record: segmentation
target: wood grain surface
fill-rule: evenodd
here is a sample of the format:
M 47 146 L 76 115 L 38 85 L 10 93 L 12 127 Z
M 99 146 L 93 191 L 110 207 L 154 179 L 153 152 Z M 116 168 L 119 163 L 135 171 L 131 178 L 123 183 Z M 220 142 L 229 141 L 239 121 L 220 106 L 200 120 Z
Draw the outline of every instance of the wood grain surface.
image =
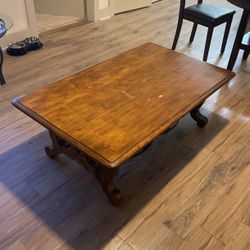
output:
M 147 43 L 123 54 L 43 88 L 32 92 L 23 97 L 14 100 L 13 104 L 25 113 L 96 160 L 108 167 L 115 167 L 131 157 L 137 152 L 174 123 L 184 116 L 232 78 L 234 73 L 199 61 L 152 43 Z

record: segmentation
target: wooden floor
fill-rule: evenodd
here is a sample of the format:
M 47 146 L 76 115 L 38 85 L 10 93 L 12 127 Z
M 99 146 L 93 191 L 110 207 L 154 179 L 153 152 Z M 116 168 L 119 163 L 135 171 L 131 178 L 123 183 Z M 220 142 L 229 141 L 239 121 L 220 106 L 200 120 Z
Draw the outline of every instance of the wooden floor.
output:
M 126 196 L 124 204 L 118 208 L 112 207 L 93 177 L 69 159 L 62 157 L 55 161 L 48 159 L 44 153 L 44 146 L 50 143 L 47 131 L 10 105 L 10 100 L 15 97 L 81 70 L 148 41 L 152 41 L 167 47 L 171 46 L 176 26 L 179 1 L 163 0 L 148 8 L 120 15 L 102 22 L 84 25 L 76 24 L 70 27 L 43 34 L 41 38 L 45 45 L 42 50 L 20 57 L 6 57 L 4 69 L 8 84 L 0 88 L 0 249 L 140 249 L 191 249 L 250 249 L 250 60 L 241 63 L 242 52 L 235 67 L 237 75 L 231 82 L 208 99 L 203 110 L 210 120 L 206 129 L 199 129 L 189 116 L 185 117 L 175 129 L 157 139 L 149 150 L 124 165 L 117 180 L 119 186 Z M 241 11 L 237 10 L 225 55 L 220 58 L 219 53 L 224 25 L 216 29 L 208 62 L 226 68 Z M 206 29 L 200 27 L 193 45 L 188 47 L 187 41 L 191 30 L 191 24 L 185 22 L 177 50 L 201 60 L 203 52 Z M 229 6 L 226 2 L 210 0 L 214 3 Z

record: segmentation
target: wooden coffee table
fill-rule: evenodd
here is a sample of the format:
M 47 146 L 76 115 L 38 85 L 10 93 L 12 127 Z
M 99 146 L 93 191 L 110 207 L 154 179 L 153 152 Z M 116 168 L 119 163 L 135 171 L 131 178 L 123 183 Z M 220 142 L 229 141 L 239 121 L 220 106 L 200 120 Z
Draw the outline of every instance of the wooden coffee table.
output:
M 15 99 L 12 101 L 13 105 L 49 130 L 53 146 L 45 148 L 47 154 L 51 159 L 63 153 L 83 166 L 94 175 L 113 205 L 118 205 L 122 200 L 121 192 L 115 185 L 114 180 L 120 166 L 148 145 L 157 137 L 170 128 L 188 112 L 201 128 L 207 124 L 207 118 L 200 113 L 199 108 L 208 97 L 231 79 L 235 75 L 231 71 L 225 70 L 194 59 L 152 43 L 147 43 L 123 54 L 52 84 Z

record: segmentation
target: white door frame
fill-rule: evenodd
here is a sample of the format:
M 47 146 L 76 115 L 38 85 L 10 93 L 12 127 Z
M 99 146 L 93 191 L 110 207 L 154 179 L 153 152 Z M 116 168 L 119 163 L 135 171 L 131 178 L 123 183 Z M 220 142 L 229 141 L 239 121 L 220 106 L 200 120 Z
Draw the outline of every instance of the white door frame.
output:
M 37 22 L 35 14 L 34 0 L 25 0 L 25 4 L 28 20 L 29 29 L 31 34 L 38 35 L 38 31 Z
M 113 6 L 114 6 L 113 3 L 114 0 L 107 0 L 108 4 L 106 7 L 102 8 L 100 8 L 100 1 L 102 0 L 85 0 L 85 11 L 86 9 L 85 15 L 88 20 L 93 21 L 95 22 L 103 19 L 108 18 L 114 15 Z
M 84 1 L 85 7 L 85 16 L 87 20 L 92 21 L 98 21 L 98 14 L 99 4 L 99 0 L 86 0 Z

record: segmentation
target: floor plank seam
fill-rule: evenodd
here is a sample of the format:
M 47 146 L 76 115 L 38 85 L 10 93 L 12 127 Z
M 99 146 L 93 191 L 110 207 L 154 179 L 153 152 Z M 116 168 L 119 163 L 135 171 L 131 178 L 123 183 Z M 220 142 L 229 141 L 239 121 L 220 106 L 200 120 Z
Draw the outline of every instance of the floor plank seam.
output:
M 214 238 L 219 241 L 222 245 L 226 246 L 226 244 L 222 241 L 221 240 L 221 239 L 216 236 L 217 235 L 214 235 L 208 231 L 201 225 L 200 227 L 206 232 Z

